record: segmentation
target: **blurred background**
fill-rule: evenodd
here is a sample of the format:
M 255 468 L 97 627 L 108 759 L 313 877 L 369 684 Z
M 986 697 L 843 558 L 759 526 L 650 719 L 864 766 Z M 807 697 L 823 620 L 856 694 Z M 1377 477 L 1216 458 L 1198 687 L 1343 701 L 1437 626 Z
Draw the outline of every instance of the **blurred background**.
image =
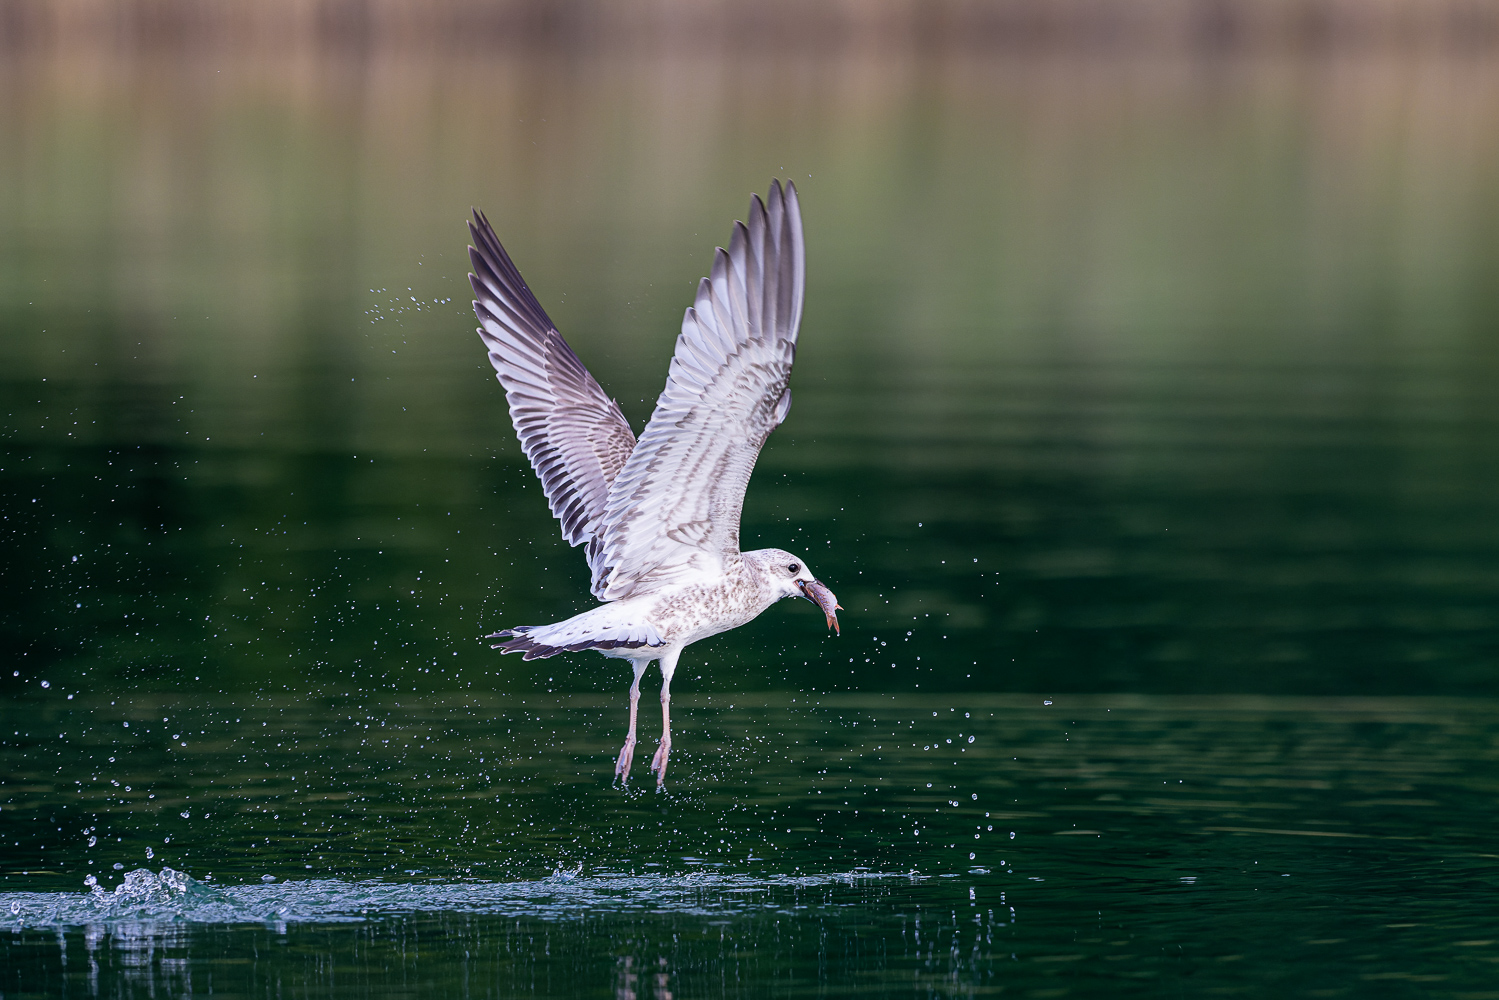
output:
M 1499 401 L 1499 7 L 1474 0 L 1141 0 L 757 3 L 668 0 L 636 5 L 448 0 L 10 1 L 0 13 L 0 513 L 4 690 L 349 692 L 480 691 L 615 692 L 628 678 L 601 657 L 501 661 L 478 637 L 499 627 L 557 620 L 591 605 L 582 553 L 565 547 L 515 439 L 468 306 L 465 216 L 482 207 L 566 337 L 639 429 L 660 389 L 682 310 L 751 193 L 781 176 L 802 191 L 810 263 L 793 412 L 763 453 L 745 508 L 745 542 L 801 552 L 847 607 L 840 639 L 802 602 L 689 651 L 678 686 L 689 690 L 958 691 L 1462 695 L 1499 693 Z
M 1484 0 L 0 0 L 0 915 L 0 990 L 8 995 L 457 995 L 611 997 L 959 994 L 1156 995 L 1493 996 L 1499 630 L 1499 4 Z M 500 627 L 556 621 L 592 605 L 583 555 L 561 542 L 473 327 L 464 220 L 482 208 L 559 328 L 639 429 L 662 386 L 683 310 L 733 221 L 775 176 L 799 186 L 808 248 L 808 289 L 789 420 L 769 439 L 748 492 L 742 540 L 796 551 L 841 598 L 841 637 L 804 601 L 687 650 L 673 686 L 677 741 L 665 795 L 645 772 L 657 725 L 651 675 L 633 786 L 611 786 L 629 671 L 594 654 L 503 660 L 479 637 Z

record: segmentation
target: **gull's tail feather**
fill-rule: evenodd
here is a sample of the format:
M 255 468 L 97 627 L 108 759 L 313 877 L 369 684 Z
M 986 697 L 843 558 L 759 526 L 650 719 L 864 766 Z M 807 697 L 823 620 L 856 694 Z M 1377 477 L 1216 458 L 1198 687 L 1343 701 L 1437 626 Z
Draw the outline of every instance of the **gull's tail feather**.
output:
M 551 645 L 532 637 L 530 627 L 521 626 L 515 629 L 505 630 L 483 637 L 489 639 L 510 637 L 507 641 L 495 644 L 490 648 L 501 649 L 504 653 L 521 652 L 525 660 L 550 657 L 560 653 L 590 650 L 610 650 L 620 648 L 637 648 L 664 645 L 660 642 L 619 640 L 610 638 L 591 640 L 582 640 L 562 645 Z
M 638 618 L 621 614 L 620 606 L 611 604 L 597 608 L 561 622 L 539 626 L 519 626 L 494 633 L 484 638 L 506 640 L 491 647 L 507 653 L 520 652 L 526 660 L 550 657 L 560 653 L 590 650 L 605 652 L 618 649 L 633 649 L 664 646 L 665 642 L 653 626 Z

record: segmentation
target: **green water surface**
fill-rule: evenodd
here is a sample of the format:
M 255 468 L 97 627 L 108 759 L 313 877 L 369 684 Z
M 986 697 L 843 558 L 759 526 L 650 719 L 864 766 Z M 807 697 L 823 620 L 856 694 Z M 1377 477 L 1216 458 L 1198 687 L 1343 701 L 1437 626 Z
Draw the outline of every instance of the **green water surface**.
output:
M 232 52 L 96 62 L 27 55 L 0 74 L 0 995 L 32 996 L 1390 996 L 1499 997 L 1499 394 L 1499 91 L 1487 62 L 1437 55 L 1203 61 L 1090 56 L 714 58 L 684 53 L 236 60 Z M 645 772 L 658 719 L 648 680 L 635 782 L 610 781 L 625 722 L 627 667 L 594 655 L 502 660 L 479 637 L 500 627 L 554 621 L 590 606 L 583 557 L 560 541 L 472 327 L 463 218 L 482 206 L 554 319 L 638 429 L 661 386 L 682 309 L 746 201 L 775 175 L 798 183 L 806 220 L 809 284 L 790 415 L 763 452 L 745 507 L 744 542 L 798 552 L 845 605 L 839 637 L 802 601 L 686 651 L 673 688 L 674 755 L 664 793 Z

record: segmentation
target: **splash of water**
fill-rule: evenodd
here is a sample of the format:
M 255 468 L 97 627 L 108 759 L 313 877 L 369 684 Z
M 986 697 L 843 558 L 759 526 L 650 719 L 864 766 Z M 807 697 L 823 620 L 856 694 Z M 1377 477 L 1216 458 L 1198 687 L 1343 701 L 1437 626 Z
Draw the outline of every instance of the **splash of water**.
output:
M 0 893 L 0 920 L 19 928 L 95 925 L 141 925 L 266 922 L 281 925 L 290 922 L 347 922 L 412 912 L 463 912 L 534 916 L 544 919 L 574 919 L 586 913 L 648 911 L 723 915 L 821 904 L 822 892 L 833 886 L 856 890 L 896 876 L 867 872 L 761 878 L 707 873 L 638 876 L 613 873 L 583 877 L 580 865 L 539 880 L 519 882 L 397 883 L 327 879 L 210 887 L 168 867 L 155 874 L 144 868 L 125 873 L 123 882 L 110 892 L 90 879 L 87 893 Z
M 121 883 L 111 891 L 107 890 L 91 875 L 87 881 L 88 892 L 82 895 L 67 893 L 7 893 L 3 912 L 13 924 L 23 927 L 192 920 L 196 922 L 242 921 L 256 918 L 238 902 L 178 871 L 165 866 L 158 874 L 142 867 L 126 873 Z

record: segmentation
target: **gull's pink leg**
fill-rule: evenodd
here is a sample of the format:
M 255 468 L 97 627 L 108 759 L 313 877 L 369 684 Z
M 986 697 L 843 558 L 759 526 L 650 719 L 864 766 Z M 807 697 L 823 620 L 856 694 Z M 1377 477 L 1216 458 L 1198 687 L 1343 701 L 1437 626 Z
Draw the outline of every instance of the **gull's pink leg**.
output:
M 623 783 L 627 783 L 629 771 L 632 763 L 634 750 L 637 740 L 636 734 L 637 710 L 641 677 L 651 660 L 631 660 L 634 671 L 634 679 L 629 691 L 629 726 L 627 738 L 617 758 L 615 774 Z
M 663 654 L 660 659 L 663 681 L 660 697 L 663 717 L 663 728 L 661 740 L 650 769 L 657 774 L 658 791 L 664 787 L 664 778 L 668 762 L 671 743 L 669 710 L 670 696 L 670 684 L 681 649 L 673 649 Z
M 661 697 L 661 701 L 663 717 L 663 729 L 660 743 L 652 761 L 651 770 L 656 773 L 658 781 L 658 789 L 664 786 L 664 777 L 668 761 L 671 744 L 669 713 L 669 694 L 664 688 Z

